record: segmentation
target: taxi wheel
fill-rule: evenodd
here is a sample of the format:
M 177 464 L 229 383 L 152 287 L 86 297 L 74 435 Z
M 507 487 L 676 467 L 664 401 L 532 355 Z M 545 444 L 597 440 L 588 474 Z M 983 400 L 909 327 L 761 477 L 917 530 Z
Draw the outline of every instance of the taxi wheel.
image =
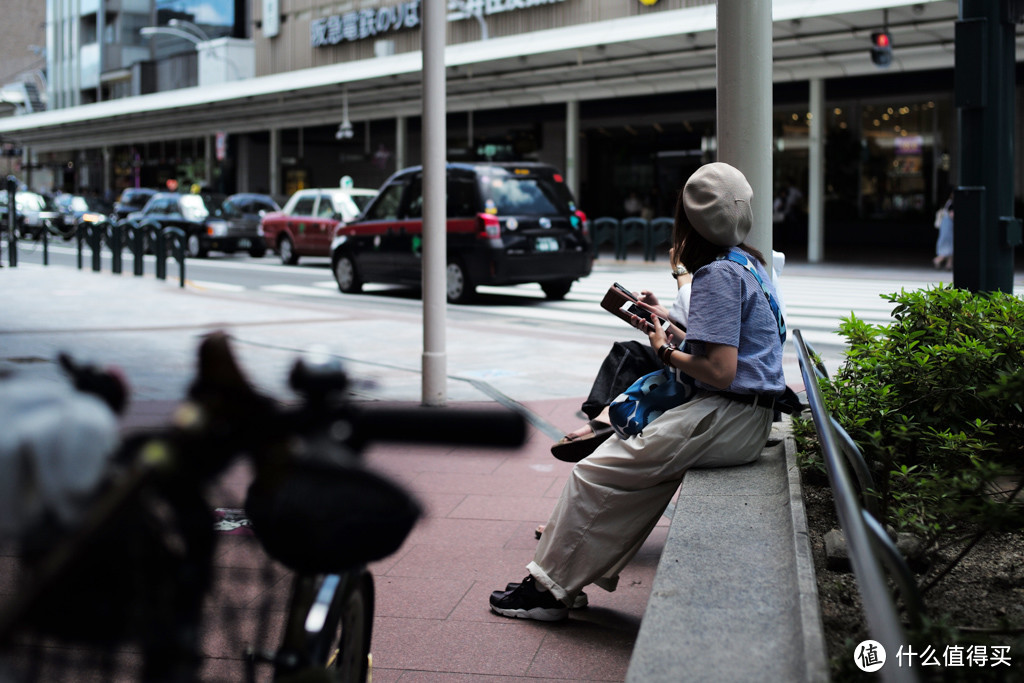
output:
M 281 260 L 284 265 L 294 265 L 298 263 L 299 257 L 295 252 L 294 245 L 290 237 L 285 236 L 279 241 L 278 250 Z
M 188 236 L 186 243 L 186 252 L 189 257 L 194 258 L 205 258 L 208 253 L 197 234 L 192 234 Z
M 362 287 L 362 283 L 355 262 L 349 254 L 341 254 L 334 263 L 334 274 L 340 291 L 344 293 L 357 293 L 361 291 Z
M 548 300 L 563 300 L 572 287 L 573 280 L 560 280 L 541 283 L 541 287 Z
M 446 271 L 446 283 L 447 299 L 449 303 L 460 304 L 469 302 L 475 296 L 475 288 L 461 262 L 454 260 L 449 262 Z

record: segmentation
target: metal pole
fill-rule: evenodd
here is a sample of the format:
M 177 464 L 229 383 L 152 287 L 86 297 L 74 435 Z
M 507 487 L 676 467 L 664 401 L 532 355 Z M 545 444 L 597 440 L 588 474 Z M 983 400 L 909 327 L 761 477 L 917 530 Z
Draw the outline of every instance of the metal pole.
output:
M 406 152 L 407 144 L 407 118 L 404 116 L 397 116 L 396 121 L 395 146 L 395 171 L 400 170 L 406 167 L 407 163 L 406 160 L 407 156 Z
M 8 242 L 8 251 L 9 265 L 13 267 L 17 266 L 17 250 L 16 217 L 17 212 L 16 197 L 18 183 L 15 175 L 9 175 L 6 179 L 6 185 L 5 189 L 8 195 L 7 204 L 8 212 L 7 216 Z
M 824 223 L 823 219 L 824 205 L 825 160 L 824 155 L 825 144 L 824 133 L 825 114 L 824 99 L 824 84 L 822 78 L 813 78 L 810 82 L 810 110 L 811 116 L 809 138 L 808 237 L 808 249 L 807 258 L 809 263 L 817 263 L 823 261 Z
M 731 164 L 745 175 L 753 190 L 752 206 L 754 223 L 746 242 L 764 253 L 771 273 L 772 223 L 772 5 L 771 0 L 720 0 L 717 4 L 717 120 L 718 160 Z
M 280 180 L 280 129 L 275 127 L 270 129 L 269 134 L 270 138 L 269 151 L 269 190 L 268 194 L 275 196 L 281 193 L 282 187 Z
M 579 201 L 579 176 L 578 165 L 579 143 L 579 100 L 571 100 L 566 103 L 566 150 L 565 171 L 566 183 L 574 197 Z
M 446 79 L 444 61 L 446 18 L 445 4 L 438 2 L 424 2 L 422 6 L 423 113 L 423 239 L 422 262 L 423 317 L 422 402 L 428 406 L 443 406 L 446 401 L 446 205 L 446 169 L 445 165 L 446 131 L 445 111 Z
M 1014 247 L 1021 243 L 1021 223 L 1013 214 L 1013 145 L 1015 58 L 1015 21 L 1020 19 L 1021 3 L 987 0 L 960 0 L 960 17 L 955 26 L 955 99 L 959 114 L 959 182 L 954 199 L 954 283 L 956 287 L 976 291 L 1013 291 Z

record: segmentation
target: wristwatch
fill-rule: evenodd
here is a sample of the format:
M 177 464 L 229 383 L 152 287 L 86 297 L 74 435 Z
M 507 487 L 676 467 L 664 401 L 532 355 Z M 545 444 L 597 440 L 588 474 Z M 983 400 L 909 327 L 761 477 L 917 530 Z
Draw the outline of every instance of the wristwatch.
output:
M 681 263 L 672 269 L 672 273 L 673 277 L 679 277 L 688 274 L 688 270 Z

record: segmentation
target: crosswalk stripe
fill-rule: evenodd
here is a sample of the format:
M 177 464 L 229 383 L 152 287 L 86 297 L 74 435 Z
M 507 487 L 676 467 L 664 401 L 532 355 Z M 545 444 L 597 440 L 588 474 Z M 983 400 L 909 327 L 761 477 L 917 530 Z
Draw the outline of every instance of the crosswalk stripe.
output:
M 210 281 L 189 279 L 188 282 L 195 287 L 199 289 L 238 293 L 246 291 L 246 287 L 242 285 Z
M 322 297 L 339 298 L 339 293 L 320 288 L 314 287 L 282 284 L 276 285 L 265 285 L 258 288 L 262 291 L 284 294 Z

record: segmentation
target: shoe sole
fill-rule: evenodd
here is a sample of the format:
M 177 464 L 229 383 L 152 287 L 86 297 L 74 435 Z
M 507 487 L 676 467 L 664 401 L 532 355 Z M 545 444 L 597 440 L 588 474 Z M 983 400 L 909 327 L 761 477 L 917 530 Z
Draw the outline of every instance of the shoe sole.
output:
M 591 454 L 615 433 L 610 426 L 599 428 L 590 434 L 574 440 L 556 443 L 550 449 L 553 456 L 560 461 L 574 463 L 578 462 Z
M 582 592 L 575 597 L 570 609 L 578 609 L 587 608 L 589 601 L 587 594 Z M 508 584 L 505 589 L 505 593 L 516 589 L 521 584 L 513 582 Z
M 563 620 L 568 617 L 568 608 L 532 608 L 528 610 L 524 609 L 512 609 L 498 608 L 491 604 L 491 610 L 499 615 L 512 618 L 530 619 L 550 622 Z

